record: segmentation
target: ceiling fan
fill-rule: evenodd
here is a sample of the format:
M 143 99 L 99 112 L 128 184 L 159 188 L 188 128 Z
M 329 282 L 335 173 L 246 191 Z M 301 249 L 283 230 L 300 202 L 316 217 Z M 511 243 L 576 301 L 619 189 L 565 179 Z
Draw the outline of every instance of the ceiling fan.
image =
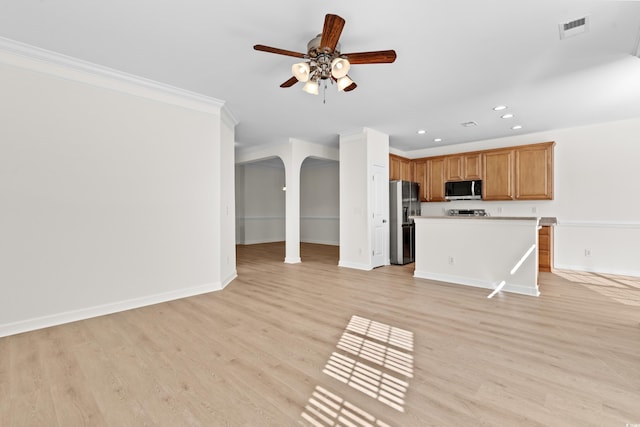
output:
M 303 90 L 308 93 L 317 95 L 320 81 L 336 82 L 339 91 L 349 92 L 358 86 L 348 75 L 351 65 L 358 64 L 393 63 L 396 58 L 396 52 L 392 50 L 386 50 L 343 54 L 340 50 L 339 38 L 345 23 L 345 19 L 333 14 L 326 14 L 324 23 L 323 32 L 307 43 L 307 54 L 272 47 L 259 44 L 253 46 L 255 50 L 306 59 L 306 61 L 294 64 L 292 68 L 293 77 L 281 84 L 282 88 L 290 87 L 299 81 L 305 83 Z

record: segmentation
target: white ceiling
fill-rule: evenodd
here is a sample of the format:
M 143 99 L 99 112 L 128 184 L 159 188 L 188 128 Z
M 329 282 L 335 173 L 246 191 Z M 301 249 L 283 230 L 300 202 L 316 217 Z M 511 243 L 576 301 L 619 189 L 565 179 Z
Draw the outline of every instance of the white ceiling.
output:
M 337 146 L 339 134 L 368 126 L 390 135 L 390 146 L 403 151 L 640 116 L 640 59 L 636 57 L 640 35 L 640 2 L 541 0 L 442 0 L 438 1 L 324 0 L 172 0 L 24 0 L 0 2 L 0 36 L 19 41 L 223 100 L 239 122 L 235 134 L 240 149 L 285 142 L 291 137 Z M 394 64 L 353 65 L 350 75 L 359 86 L 351 93 L 338 93 L 334 85 L 326 89 L 326 98 L 305 94 L 299 84 L 285 90 L 278 86 L 290 77 L 290 68 L 297 58 L 254 51 L 252 45 L 261 44 L 305 53 L 307 42 L 321 32 L 325 13 L 337 13 L 347 21 L 340 39 L 343 52 L 395 49 L 398 56 Z M 558 24 L 589 15 L 590 32 L 560 41 Z M 515 117 L 503 120 L 491 107 L 504 103 Z M 467 129 L 459 124 L 475 120 L 479 126 Z M 520 131 L 510 129 L 515 123 L 524 126 Z M 424 136 L 415 133 L 420 128 L 428 130 Z

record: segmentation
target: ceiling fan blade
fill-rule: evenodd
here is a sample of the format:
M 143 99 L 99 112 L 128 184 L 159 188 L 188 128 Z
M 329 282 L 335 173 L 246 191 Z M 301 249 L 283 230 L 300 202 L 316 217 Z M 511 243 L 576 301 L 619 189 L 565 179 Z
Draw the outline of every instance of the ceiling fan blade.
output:
M 325 17 L 325 20 L 321 38 L 320 49 L 326 49 L 332 52 L 335 50 L 337 44 L 341 34 L 343 28 L 345 24 L 345 20 L 339 16 L 331 14 L 327 14 Z
M 354 82 L 348 86 L 344 89 L 344 92 L 348 92 L 354 90 L 357 86 L 358 85 Z
M 297 78 L 294 76 L 292 77 L 280 85 L 281 88 L 287 88 L 292 86 L 298 82 Z
M 393 63 L 396 58 L 396 52 L 393 50 L 383 50 L 385 51 L 380 51 L 364 52 L 341 54 L 342 57 L 346 57 L 350 64 L 362 64 L 385 63 Z
M 260 51 L 271 53 L 279 54 L 289 56 L 300 58 L 304 58 L 305 54 L 297 52 L 281 49 L 263 45 L 257 44 L 258 45 L 254 45 L 254 49 Z

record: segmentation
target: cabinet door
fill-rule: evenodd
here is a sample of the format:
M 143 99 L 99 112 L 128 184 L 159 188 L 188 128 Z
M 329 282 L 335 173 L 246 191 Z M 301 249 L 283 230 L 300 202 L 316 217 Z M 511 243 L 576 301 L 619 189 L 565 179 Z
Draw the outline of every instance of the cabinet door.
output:
M 445 201 L 444 194 L 445 170 L 445 163 L 444 158 L 437 158 L 435 159 L 431 159 L 427 161 L 427 201 Z
M 539 228 L 539 244 L 538 248 L 539 260 L 539 271 L 550 272 L 553 270 L 553 227 L 549 226 L 544 226 Z
M 516 148 L 515 155 L 515 169 L 516 183 L 515 198 L 521 200 L 553 200 L 553 143 L 548 144 L 540 144 L 533 146 L 528 146 L 520 148 Z
M 389 179 L 392 180 L 400 180 L 401 178 L 401 165 L 400 158 L 391 154 L 389 156 Z
M 482 158 L 480 153 L 475 154 L 446 156 L 445 159 L 445 171 L 446 181 L 477 180 L 482 179 Z
M 478 180 L 482 179 L 482 156 L 480 152 L 475 154 L 465 155 L 463 158 L 463 172 L 464 170 L 463 179 L 466 180 Z
M 513 180 L 514 168 L 514 149 L 508 149 L 506 150 L 497 150 L 483 153 L 483 166 L 484 170 L 483 189 L 483 200 L 512 200 L 514 197 Z
M 401 178 L 402 180 L 409 181 L 413 181 L 414 177 L 413 167 L 413 163 L 411 160 L 407 159 L 402 159 L 400 163 L 401 173 L 400 171 Z
M 414 182 L 418 182 L 420 186 L 420 199 L 423 203 L 427 201 L 427 161 L 416 161 L 414 165 Z
M 459 181 L 464 179 L 463 162 L 463 156 L 458 155 L 454 156 L 448 156 L 444 158 L 445 162 L 445 171 L 446 181 Z

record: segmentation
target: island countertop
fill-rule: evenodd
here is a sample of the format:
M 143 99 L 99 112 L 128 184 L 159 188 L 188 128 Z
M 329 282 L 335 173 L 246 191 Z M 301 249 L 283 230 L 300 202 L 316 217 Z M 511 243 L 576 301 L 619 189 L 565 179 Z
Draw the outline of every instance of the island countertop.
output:
M 409 218 L 416 219 L 451 219 L 474 220 L 520 220 L 531 221 L 535 220 L 539 222 L 537 223 L 542 226 L 548 226 L 557 224 L 557 219 L 554 217 L 527 217 L 505 216 L 443 216 L 414 216 Z

